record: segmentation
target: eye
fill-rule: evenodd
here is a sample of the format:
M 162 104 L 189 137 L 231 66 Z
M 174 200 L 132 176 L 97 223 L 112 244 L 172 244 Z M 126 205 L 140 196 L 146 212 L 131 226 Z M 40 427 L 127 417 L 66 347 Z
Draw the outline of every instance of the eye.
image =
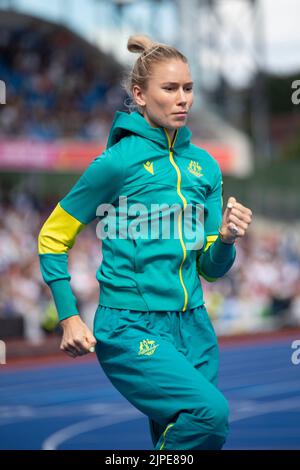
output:
M 168 87 L 163 87 L 164 90 L 171 91 L 176 91 L 177 88 L 176 87 L 166 86 Z M 186 87 L 184 90 L 187 92 L 191 92 L 193 89 L 193 87 Z

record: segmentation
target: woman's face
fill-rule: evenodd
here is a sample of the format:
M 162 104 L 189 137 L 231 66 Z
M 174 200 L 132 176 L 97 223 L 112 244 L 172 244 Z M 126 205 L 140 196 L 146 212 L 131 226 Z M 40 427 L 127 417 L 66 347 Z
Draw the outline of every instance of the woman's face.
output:
M 188 64 L 180 60 L 173 59 L 160 63 L 155 63 L 153 67 L 152 73 L 148 80 L 148 85 L 147 90 L 143 91 L 136 84 L 133 88 L 133 95 L 137 104 L 143 108 L 144 117 L 152 127 L 163 127 L 169 129 L 176 129 L 185 126 L 187 121 L 188 113 L 193 103 L 193 84 Z M 178 114 L 183 112 L 186 114 Z

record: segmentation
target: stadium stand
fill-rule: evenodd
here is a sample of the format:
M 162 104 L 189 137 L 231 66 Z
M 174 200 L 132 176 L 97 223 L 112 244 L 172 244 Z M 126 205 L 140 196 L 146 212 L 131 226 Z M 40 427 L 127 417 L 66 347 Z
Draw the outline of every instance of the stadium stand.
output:
M 124 100 L 124 94 L 118 85 L 121 71 L 121 66 L 66 28 L 18 14 L 7 15 L 4 11 L 0 15 L 0 77 L 6 83 L 9 100 L 5 106 L 0 107 L 0 137 L 23 137 L 44 140 L 64 138 L 95 139 L 99 141 L 105 137 L 112 118 L 116 109 L 120 109 Z

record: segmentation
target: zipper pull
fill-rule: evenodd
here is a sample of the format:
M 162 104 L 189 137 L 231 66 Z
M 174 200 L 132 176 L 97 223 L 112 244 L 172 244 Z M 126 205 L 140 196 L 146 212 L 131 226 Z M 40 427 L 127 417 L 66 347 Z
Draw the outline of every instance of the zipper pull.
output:
M 174 148 L 172 147 L 171 146 L 169 150 L 171 150 L 169 151 L 173 153 L 174 152 Z

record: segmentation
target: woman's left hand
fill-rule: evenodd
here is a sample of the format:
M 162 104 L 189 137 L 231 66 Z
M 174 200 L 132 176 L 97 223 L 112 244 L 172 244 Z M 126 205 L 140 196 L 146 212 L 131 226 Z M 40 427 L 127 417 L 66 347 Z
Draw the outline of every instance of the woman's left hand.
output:
M 221 239 L 224 243 L 234 243 L 236 239 L 244 236 L 252 219 L 252 211 L 241 204 L 233 197 L 229 197 L 227 205 L 223 215 L 222 224 L 220 231 L 219 231 Z

